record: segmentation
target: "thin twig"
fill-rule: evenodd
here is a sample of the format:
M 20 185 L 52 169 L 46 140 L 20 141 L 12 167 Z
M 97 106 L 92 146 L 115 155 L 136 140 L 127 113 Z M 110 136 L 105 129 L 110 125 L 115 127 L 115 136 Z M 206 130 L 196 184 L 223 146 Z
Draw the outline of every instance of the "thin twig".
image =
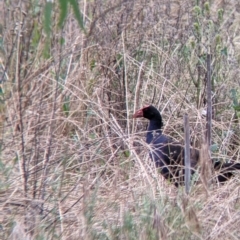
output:
M 184 124 L 185 142 L 185 157 L 184 161 L 185 165 L 185 188 L 186 194 L 189 194 L 190 190 L 190 181 L 191 171 L 190 152 L 190 140 L 189 135 L 190 137 L 189 128 L 189 123 L 188 116 L 186 113 L 184 116 Z
M 212 119 L 212 102 L 211 81 L 211 56 L 209 53 L 207 56 L 207 118 L 206 135 L 206 139 L 209 147 L 210 145 L 211 147 L 211 137 Z

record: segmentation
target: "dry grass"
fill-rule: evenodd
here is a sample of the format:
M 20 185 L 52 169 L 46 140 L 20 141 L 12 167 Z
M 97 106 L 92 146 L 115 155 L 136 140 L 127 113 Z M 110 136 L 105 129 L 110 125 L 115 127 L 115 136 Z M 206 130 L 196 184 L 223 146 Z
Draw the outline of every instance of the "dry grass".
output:
M 211 48 L 214 85 L 213 156 L 225 161 L 232 159 L 239 162 L 239 125 L 238 121 L 239 79 L 239 5 L 237 1 L 213 1 L 208 14 L 206 3 L 199 5 L 205 11 L 196 16 L 196 5 L 190 0 L 178 1 L 97 1 L 80 1 L 85 23 L 86 35 L 79 27 L 70 10 L 63 31 L 56 28 L 60 10 L 57 4 L 53 7 L 51 45 L 46 45 L 47 37 L 43 30 L 44 1 L 27 3 L 20 1 L 2 2 L 1 35 L 1 73 L 0 110 L 1 114 L 0 197 L 0 239 L 7 239 L 240 239 L 239 173 L 225 185 L 220 186 L 213 182 L 207 190 L 200 184 L 192 187 L 190 196 L 186 197 L 181 189 L 176 189 L 162 178 L 149 160 L 144 138 L 147 121 L 134 122 L 131 116 L 135 109 L 147 103 L 152 103 L 161 110 L 164 120 L 164 133 L 183 142 L 183 115 L 187 112 L 190 118 L 192 144 L 200 149 L 206 123 L 202 113 L 205 95 L 205 56 L 207 49 Z M 218 20 L 217 16 L 221 13 L 224 8 L 223 20 Z

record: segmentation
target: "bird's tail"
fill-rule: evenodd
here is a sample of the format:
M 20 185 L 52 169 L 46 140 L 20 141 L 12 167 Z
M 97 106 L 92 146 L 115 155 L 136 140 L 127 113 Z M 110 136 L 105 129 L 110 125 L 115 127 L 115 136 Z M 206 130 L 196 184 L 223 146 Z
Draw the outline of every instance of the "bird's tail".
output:
M 234 171 L 239 170 L 240 170 L 240 163 L 227 163 L 215 162 L 214 165 L 214 170 L 219 171 L 217 178 L 219 182 L 224 182 L 228 180 L 234 175 Z

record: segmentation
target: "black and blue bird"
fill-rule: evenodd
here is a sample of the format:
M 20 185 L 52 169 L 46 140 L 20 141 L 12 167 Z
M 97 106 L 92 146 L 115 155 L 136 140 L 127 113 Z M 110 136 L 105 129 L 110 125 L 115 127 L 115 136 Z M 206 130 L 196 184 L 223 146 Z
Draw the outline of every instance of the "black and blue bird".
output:
M 150 157 L 155 164 L 156 167 L 159 168 L 160 172 L 163 176 L 163 177 L 171 182 L 177 187 L 184 183 L 184 147 L 179 143 L 168 137 L 162 133 L 162 129 L 163 125 L 162 117 L 159 111 L 153 105 L 149 105 L 140 109 L 134 113 L 133 118 L 145 118 L 149 120 L 149 123 L 146 136 L 146 141 L 150 148 Z M 213 168 L 218 171 L 217 178 L 219 182 L 225 182 L 234 175 L 234 170 L 240 170 L 240 163 L 231 162 L 229 163 L 222 163 L 218 160 L 217 162 L 213 161 Z M 190 148 L 191 175 L 194 174 L 200 161 L 200 157 L 199 150 L 192 148 Z

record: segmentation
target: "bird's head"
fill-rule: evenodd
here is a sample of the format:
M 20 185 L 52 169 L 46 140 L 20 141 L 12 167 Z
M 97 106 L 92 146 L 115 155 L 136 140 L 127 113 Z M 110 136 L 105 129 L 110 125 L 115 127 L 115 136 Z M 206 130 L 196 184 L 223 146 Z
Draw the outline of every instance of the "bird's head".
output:
M 159 111 L 153 106 L 152 105 L 149 105 L 145 106 L 134 113 L 133 118 L 138 118 L 142 117 L 147 119 L 150 120 L 158 120 L 162 121 L 161 115 Z

